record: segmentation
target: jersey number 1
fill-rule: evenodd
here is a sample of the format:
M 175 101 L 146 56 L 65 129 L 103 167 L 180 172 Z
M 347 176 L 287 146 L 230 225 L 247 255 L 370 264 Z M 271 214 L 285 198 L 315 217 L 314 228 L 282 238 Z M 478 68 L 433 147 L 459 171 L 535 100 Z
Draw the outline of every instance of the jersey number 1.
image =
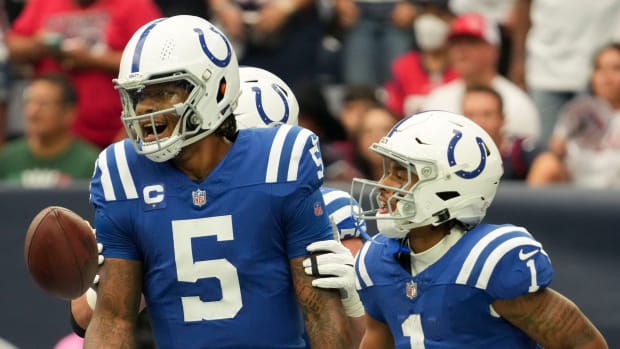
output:
M 172 226 L 177 277 L 180 282 L 188 282 L 195 283 L 198 279 L 215 278 L 219 280 L 222 291 L 222 299 L 215 301 L 202 301 L 199 296 L 180 297 L 184 315 L 184 322 L 194 321 L 228 319 L 234 317 L 242 307 L 241 293 L 238 274 L 235 266 L 225 259 L 217 259 L 198 261 L 194 261 L 192 250 L 192 239 L 209 236 L 216 236 L 218 241 L 228 241 L 233 240 L 232 217 L 228 216 L 209 217 L 197 219 L 181 220 L 172 221 Z
M 421 316 L 418 314 L 411 314 L 401 325 L 402 332 L 405 337 L 409 337 L 410 341 L 410 349 L 425 349 L 423 328 L 422 330 Z

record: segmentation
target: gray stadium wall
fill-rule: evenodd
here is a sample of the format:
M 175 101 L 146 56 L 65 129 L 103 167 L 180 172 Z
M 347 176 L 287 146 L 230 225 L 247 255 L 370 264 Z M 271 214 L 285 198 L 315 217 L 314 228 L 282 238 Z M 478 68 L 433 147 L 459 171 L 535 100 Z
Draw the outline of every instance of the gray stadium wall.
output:
M 620 191 L 592 191 L 561 187 L 532 190 L 519 183 L 502 183 L 485 221 L 491 223 L 510 223 L 526 227 L 542 244 L 550 256 L 556 272 L 552 287 L 572 299 L 591 320 L 601 329 L 611 348 L 620 347 L 620 303 L 617 298 L 620 288 L 620 256 L 617 251 L 620 231 Z M 38 211 L 47 206 L 54 205 L 64 206 L 73 210 L 92 221 L 93 211 L 88 202 L 88 185 L 79 185 L 74 187 L 61 190 L 27 190 L 0 186 L 0 245 L 2 249 L 0 256 L 0 337 L 5 339 L 23 349 L 37 348 L 51 348 L 62 337 L 70 332 L 68 302 L 51 297 L 37 287 L 25 268 L 23 252 L 23 239 L 30 221 Z M 340 183 L 332 183 L 328 185 L 348 190 L 348 186 Z

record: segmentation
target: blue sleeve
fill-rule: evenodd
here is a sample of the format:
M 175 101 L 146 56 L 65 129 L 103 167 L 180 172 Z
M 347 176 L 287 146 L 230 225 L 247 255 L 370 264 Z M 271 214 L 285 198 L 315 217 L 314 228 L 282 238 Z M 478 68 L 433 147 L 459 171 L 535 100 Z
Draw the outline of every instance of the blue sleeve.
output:
M 373 241 L 366 241 L 363 246 L 357 254 L 355 263 L 356 287 L 361 301 L 364 307 L 366 313 L 376 320 L 387 323 L 385 318 L 381 309 L 383 308 L 378 300 L 377 289 L 374 285 L 373 275 L 371 275 L 373 268 L 371 267 L 377 265 L 372 260 L 376 255 L 376 250 L 373 249 Z M 383 306 L 387 305 L 384 301 Z
M 285 231 L 287 235 L 287 251 L 289 259 L 295 258 L 308 255 L 306 248 L 310 243 L 318 241 L 333 239 L 333 235 L 324 203 L 320 192 L 318 189 L 309 195 L 299 195 L 297 199 L 287 204 L 285 208 L 285 214 L 286 218 L 285 225 Z
M 366 288 L 362 290 L 358 291 L 359 296 L 364 308 L 366 314 L 367 314 L 376 320 L 387 324 L 387 321 L 383 315 L 382 308 L 379 304 L 381 302 L 376 301 L 378 297 L 374 296 L 373 293 L 374 288 Z
M 118 169 L 117 160 L 125 158 L 125 152 L 121 151 L 127 148 L 127 142 L 120 142 L 112 145 L 102 151 L 97 160 L 94 173 L 90 185 L 90 200 L 95 209 L 95 220 L 94 224 L 96 231 L 97 241 L 103 244 L 103 256 L 110 258 L 119 258 L 136 260 L 140 258 L 139 250 L 136 245 L 132 231 L 127 230 L 133 228 L 132 215 L 133 201 L 126 200 L 127 196 L 123 190 L 123 182 Z
M 299 128 L 300 134 L 307 136 L 296 138 L 305 140 L 300 146 L 294 145 L 290 147 L 291 151 L 290 157 L 292 162 L 299 161 L 297 180 L 290 184 L 295 185 L 295 190 L 288 196 L 284 210 L 284 225 L 287 236 L 287 252 L 290 259 L 308 255 L 306 248 L 311 242 L 333 239 L 328 213 L 321 193 L 319 189 L 323 182 L 324 172 L 318 137 L 308 130 Z
M 98 242 L 103 244 L 103 250 L 102 254 L 107 258 L 115 258 L 137 260 L 141 260 L 141 255 L 135 241 L 132 237 L 131 232 L 126 230 L 127 227 L 132 227 L 131 222 L 119 222 L 123 217 L 119 217 L 114 221 L 108 214 L 108 209 L 101 208 L 97 208 L 95 212 L 95 221 L 96 237 Z M 126 215 L 124 219 L 127 220 L 129 215 Z
M 324 180 L 324 169 L 322 157 L 320 150 L 319 140 L 317 135 L 306 129 L 300 128 L 295 143 L 299 142 L 299 140 L 306 140 L 300 152 L 296 143 L 292 145 L 290 158 L 292 163 L 298 161 L 299 165 L 296 184 L 298 189 L 307 190 L 313 192 L 319 189 Z M 289 172 L 292 170 L 289 167 Z M 290 133 L 295 134 L 295 132 Z
M 550 285 L 553 278 L 553 269 L 549 258 L 542 246 L 522 245 L 512 249 L 503 256 L 496 266 L 490 278 L 487 288 L 487 293 L 494 299 L 511 299 L 526 294 L 535 292 Z

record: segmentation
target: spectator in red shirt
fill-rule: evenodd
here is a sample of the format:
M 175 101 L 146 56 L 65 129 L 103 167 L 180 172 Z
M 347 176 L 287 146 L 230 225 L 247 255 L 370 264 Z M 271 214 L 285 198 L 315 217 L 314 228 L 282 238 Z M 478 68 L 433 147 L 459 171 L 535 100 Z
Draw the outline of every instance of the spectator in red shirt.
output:
M 29 0 L 21 13 L 12 26 L 7 39 L 10 60 L 31 65 L 35 74 L 50 72 L 64 72 L 70 77 L 78 92 L 78 115 L 72 126 L 72 130 L 77 136 L 102 148 L 125 136 L 120 119 L 121 107 L 118 94 L 114 89 L 112 80 L 117 74 L 122 50 L 134 32 L 142 25 L 161 16 L 159 8 L 150 0 Z
M 449 24 L 453 16 L 446 6 L 432 1 L 419 1 L 420 13 L 414 22 L 414 32 L 418 48 L 410 51 L 398 57 L 392 64 L 392 77 L 385 85 L 386 95 L 386 105 L 393 113 L 399 116 L 406 116 L 420 111 L 426 97 L 434 88 L 458 78 L 457 74 L 450 66 L 447 54 L 446 39 L 449 29 Z

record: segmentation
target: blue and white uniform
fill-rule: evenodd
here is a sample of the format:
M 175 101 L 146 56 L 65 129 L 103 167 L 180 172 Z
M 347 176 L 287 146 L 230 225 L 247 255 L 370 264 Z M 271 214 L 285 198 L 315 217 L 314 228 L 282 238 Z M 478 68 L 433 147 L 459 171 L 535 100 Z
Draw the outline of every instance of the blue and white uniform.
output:
M 332 233 L 319 187 L 323 181 L 323 168 L 317 136 L 305 129 L 284 124 L 277 128 L 242 130 L 224 158 L 204 181 L 192 181 L 169 162 L 157 163 L 136 154 L 130 142 L 124 141 L 112 145 L 103 151 L 99 157 L 91 187 L 91 200 L 96 209 L 97 239 L 105 245 L 104 257 L 137 260 L 143 263 L 143 292 L 147 302 L 157 346 L 163 348 L 304 348 L 304 322 L 291 279 L 289 260 L 307 255 L 306 246 L 312 242 L 331 239 Z
M 329 216 L 333 220 L 337 227 L 340 240 L 345 240 L 353 238 L 361 238 L 367 241 L 370 237 L 367 233 L 367 227 L 364 220 L 355 220 L 352 215 L 360 212 L 359 204 L 349 193 L 339 189 L 327 187 L 320 188 Z
M 403 252 L 399 241 L 379 234 L 365 244 L 358 254 L 356 262 L 356 286 L 367 313 L 375 319 L 388 324 L 398 349 L 491 348 L 538 348 L 537 344 L 517 328 L 502 318 L 492 309 L 491 304 L 497 299 L 509 299 L 534 292 L 549 285 L 553 276 L 553 270 L 548 256 L 541 244 L 532 237 L 526 229 L 511 225 L 494 225 L 482 224 L 465 233 L 443 256 L 416 275 L 409 272 L 397 261 L 396 254 Z

